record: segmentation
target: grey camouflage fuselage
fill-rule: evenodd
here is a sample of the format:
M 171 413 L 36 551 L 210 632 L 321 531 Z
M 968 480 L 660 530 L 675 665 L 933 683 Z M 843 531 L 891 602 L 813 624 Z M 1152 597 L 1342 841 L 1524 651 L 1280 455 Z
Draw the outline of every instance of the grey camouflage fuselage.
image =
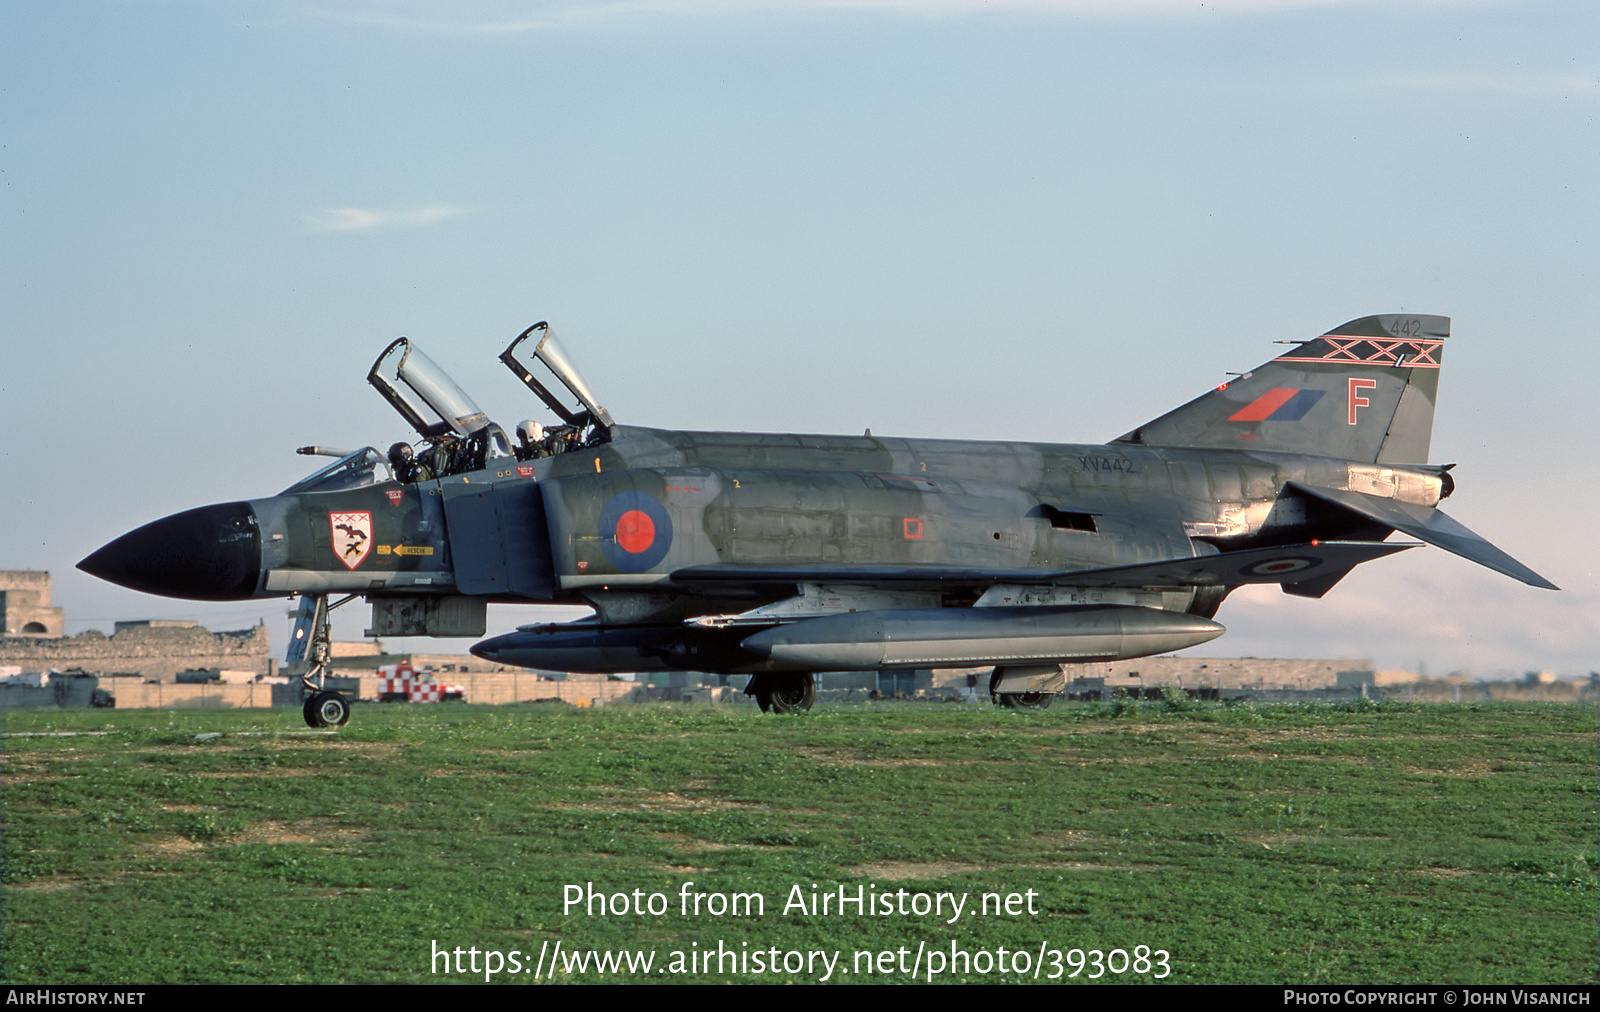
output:
M 590 410 L 564 409 L 522 370 L 517 374 L 576 427 L 569 442 L 522 454 L 483 435 L 475 465 L 401 482 L 366 456 L 277 496 L 196 510 L 147 525 L 84 560 L 83 569 L 150 592 L 211 599 L 352 593 L 371 599 L 377 634 L 481 635 L 485 602 L 587 604 L 596 616 L 578 623 L 526 627 L 476 644 L 473 652 L 512 664 L 578 671 L 610 672 L 683 668 L 739 674 L 992 663 L 1014 689 L 1064 662 L 1136 656 L 1194 645 L 1223 632 L 1212 619 L 1229 590 L 1248 583 L 1279 583 L 1287 593 L 1320 598 L 1357 564 L 1410 546 L 1383 540 L 1398 530 L 1537 586 L 1553 586 L 1436 509 L 1455 487 L 1447 468 L 1426 463 L 1447 319 L 1399 315 L 1361 318 L 1318 337 L 1107 444 L 1004 443 L 842 436 L 669 431 L 613 424 L 580 383 L 561 377 Z M 183 567 L 155 560 L 173 550 L 192 557 Z

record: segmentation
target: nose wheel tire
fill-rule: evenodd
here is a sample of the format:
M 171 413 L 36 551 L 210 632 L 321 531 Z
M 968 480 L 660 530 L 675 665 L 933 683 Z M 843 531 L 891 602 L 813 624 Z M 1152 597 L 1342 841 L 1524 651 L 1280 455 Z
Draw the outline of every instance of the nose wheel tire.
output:
M 303 713 L 306 724 L 313 728 L 322 728 L 343 726 L 349 720 L 350 708 L 348 700 L 337 692 L 324 691 L 307 698 L 303 705 Z

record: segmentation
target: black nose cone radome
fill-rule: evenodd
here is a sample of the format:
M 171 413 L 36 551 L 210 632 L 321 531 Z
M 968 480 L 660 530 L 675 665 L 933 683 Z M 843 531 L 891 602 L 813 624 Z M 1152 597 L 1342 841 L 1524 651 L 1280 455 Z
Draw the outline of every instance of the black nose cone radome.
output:
M 172 597 L 199 600 L 241 600 L 253 597 L 260 579 L 262 552 L 257 517 L 247 502 L 237 502 L 194 509 L 157 520 L 116 539 L 77 564 L 79 569 L 103 579 L 137 591 Z

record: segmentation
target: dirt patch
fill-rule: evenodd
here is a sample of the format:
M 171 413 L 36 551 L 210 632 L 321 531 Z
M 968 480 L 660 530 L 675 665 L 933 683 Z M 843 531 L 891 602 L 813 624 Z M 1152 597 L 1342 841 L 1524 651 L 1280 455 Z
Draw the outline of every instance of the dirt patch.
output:
M 1097 724 L 1075 724 L 1025 728 L 1006 728 L 1002 738 L 1023 737 L 1083 737 L 1114 734 L 1141 733 L 1170 733 L 1175 729 L 1171 726 L 1153 723 L 1136 723 L 1124 720 L 1115 723 Z
M 771 852 L 790 846 L 786 844 L 769 844 L 727 843 L 690 839 L 677 834 L 659 833 L 653 835 L 657 839 L 667 844 L 681 856 L 686 856 L 734 850 Z M 715 869 L 691 867 L 685 865 L 669 865 L 668 870 L 675 872 L 707 872 Z
M 983 867 L 978 865 L 949 862 L 930 862 L 926 863 L 873 863 L 856 866 L 844 869 L 850 874 L 880 880 L 897 881 L 911 879 L 935 879 L 981 871 Z
M 213 743 L 206 748 L 208 752 L 224 752 L 269 749 L 276 751 L 299 749 L 320 753 L 328 751 L 344 752 L 381 757 L 391 757 L 404 751 L 408 747 L 402 743 L 343 740 L 335 736 L 317 733 L 303 734 L 278 733 L 254 733 L 241 742 L 224 745 Z M 166 753 L 172 750 L 163 748 L 152 751 Z
M 1043 846 L 1063 848 L 1106 845 L 1111 842 L 1112 838 L 1102 834 L 1085 831 L 1069 831 L 1034 836 L 1029 839 Z
M 660 833 L 654 834 L 655 838 L 671 847 L 680 854 L 684 855 L 719 851 L 733 849 L 733 845 L 729 844 L 690 839 L 677 834 Z
M 1263 752 L 1232 753 L 1216 757 L 1222 760 L 1303 762 L 1323 762 L 1370 767 L 1375 765 L 1375 760 L 1366 757 L 1343 755 L 1289 754 Z
M 1466 877 L 1475 874 L 1474 870 L 1456 868 L 1434 867 L 1436 868 L 1417 869 L 1409 870 L 1403 873 L 1411 876 L 1420 877 L 1450 879 Z
M 991 873 L 997 867 L 1034 869 L 1049 871 L 1088 872 L 1111 871 L 1129 871 L 1148 872 L 1164 870 L 1169 866 L 1163 865 L 1137 865 L 1109 864 L 1093 862 L 1057 862 L 1053 863 L 1037 863 L 1022 865 L 991 866 Z
M 292 822 L 269 820 L 253 824 L 227 840 L 229 844 L 264 843 L 269 844 L 337 844 L 362 839 L 364 835 L 361 830 L 326 820 L 309 819 Z
M 1434 769 L 1411 766 L 1403 767 L 1407 772 L 1413 775 L 1427 777 L 1482 778 L 1490 776 L 1492 772 L 1492 767 L 1499 762 L 1481 758 L 1472 758 L 1446 768 Z
M 10 756 L 0 766 L 0 783 L 9 786 L 28 783 L 55 782 L 66 778 L 65 774 L 45 773 L 56 764 L 47 759 L 35 759 Z
M 239 779 L 261 777 L 280 777 L 325 775 L 328 771 L 324 769 L 305 767 L 290 767 L 268 766 L 253 770 L 216 771 L 186 772 L 181 775 L 207 779 Z
M 392 758 L 403 753 L 408 747 L 402 744 L 390 742 L 361 742 L 320 739 L 313 743 L 306 739 L 296 739 L 275 740 L 271 743 L 280 748 L 291 747 L 306 748 L 311 747 L 320 752 L 325 751 L 348 752 L 364 756 L 379 758 Z
M 869 758 L 847 751 L 808 747 L 792 749 L 793 753 L 827 765 L 846 767 L 896 768 L 911 767 L 941 767 L 971 765 L 988 760 L 954 760 L 926 757 L 904 758 Z
M 1250 745 L 1279 745 L 1302 741 L 1325 742 L 1398 742 L 1415 740 L 1405 736 L 1364 734 L 1356 727 L 1344 728 L 1338 727 L 1262 729 L 1238 725 L 1197 724 L 1188 726 L 1166 725 L 1160 728 L 1161 732 L 1182 740 L 1212 743 L 1218 738 L 1231 739 Z
M 311 754 L 322 754 L 328 752 L 344 753 L 379 758 L 391 758 L 403 752 L 406 746 L 392 742 L 367 742 L 349 741 L 317 736 L 290 736 L 276 737 L 265 734 L 236 743 L 221 744 L 215 739 L 198 742 L 206 755 L 249 753 L 265 749 L 277 753 L 293 750 L 303 750 Z M 172 747 L 130 749 L 127 754 L 169 756 L 175 753 Z
M 62 875 L 55 875 L 33 880 L 28 882 L 11 884 L 10 888 L 25 892 L 52 892 L 76 889 L 93 884 L 90 880 Z
M 1287 845 L 1318 841 L 1327 839 L 1321 835 L 1303 834 L 1279 833 L 1275 834 L 1257 834 L 1237 837 L 1240 841 L 1260 846 L 1271 851 Z
M 690 797 L 671 792 L 643 792 L 631 794 L 617 791 L 611 788 L 601 787 L 596 790 L 615 796 L 607 800 L 572 804 L 556 804 L 540 806 L 548 809 L 566 811 L 576 810 L 584 811 L 623 812 L 649 811 L 658 812 L 700 812 L 742 810 L 762 807 L 758 804 L 715 799 Z
M 166 837 L 145 844 L 139 848 L 145 858 L 166 858 L 188 856 L 204 849 L 204 845 L 185 837 Z

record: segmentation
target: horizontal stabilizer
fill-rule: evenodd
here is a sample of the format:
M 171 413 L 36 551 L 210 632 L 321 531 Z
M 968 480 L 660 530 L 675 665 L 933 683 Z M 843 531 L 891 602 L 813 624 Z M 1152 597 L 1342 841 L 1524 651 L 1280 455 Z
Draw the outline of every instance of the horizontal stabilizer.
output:
M 882 586 L 906 589 L 977 587 L 1001 584 L 1097 587 L 1193 587 L 1306 582 L 1343 572 L 1358 564 L 1416 546 L 1408 543 L 1322 542 L 1215 554 L 1125 566 L 1080 570 L 1000 569 L 989 570 L 931 566 L 855 565 L 814 566 L 810 565 L 704 565 L 677 570 L 670 575 L 674 583 L 731 586 L 764 586 L 805 583 Z
M 1434 507 L 1407 503 L 1349 490 L 1332 489 L 1289 482 L 1298 490 L 1349 510 L 1532 586 L 1555 590 L 1560 589 L 1477 534 Z

